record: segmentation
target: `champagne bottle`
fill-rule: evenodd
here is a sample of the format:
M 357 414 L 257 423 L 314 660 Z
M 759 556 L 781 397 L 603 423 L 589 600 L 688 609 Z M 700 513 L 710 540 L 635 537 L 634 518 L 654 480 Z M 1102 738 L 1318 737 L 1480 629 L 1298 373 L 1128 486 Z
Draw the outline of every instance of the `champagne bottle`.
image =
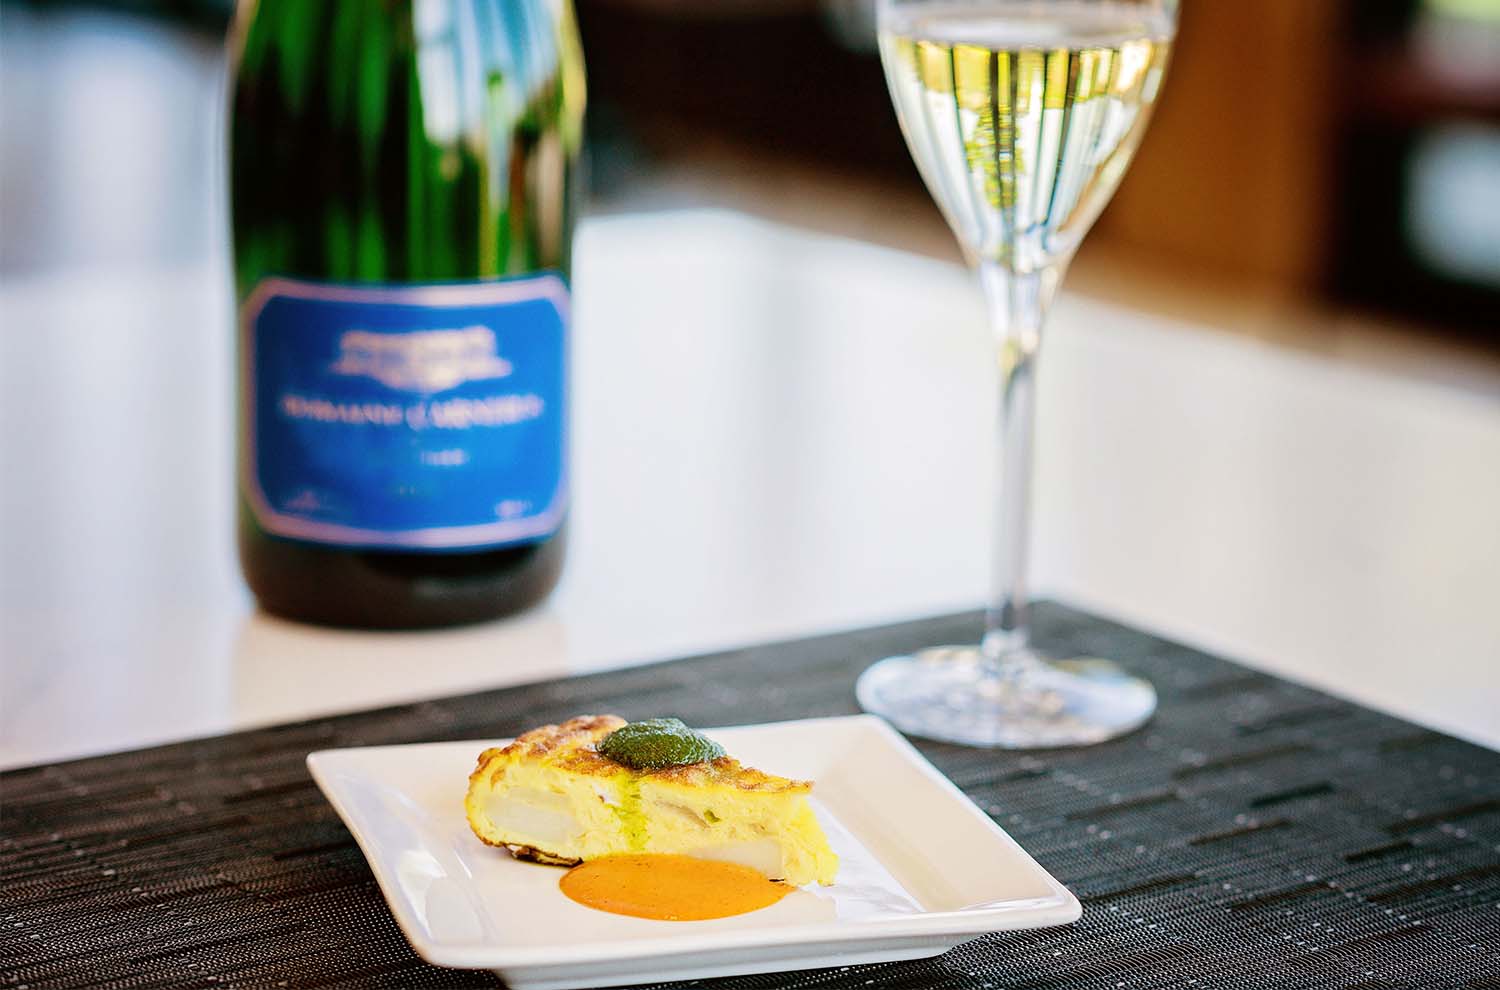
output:
M 245 0 L 235 22 L 229 158 L 235 277 L 239 311 L 239 547 L 245 580 L 266 610 L 305 621 L 363 627 L 419 627 L 480 620 L 520 609 L 546 595 L 560 574 L 569 491 L 566 447 L 570 254 L 584 98 L 582 58 L 570 0 Z

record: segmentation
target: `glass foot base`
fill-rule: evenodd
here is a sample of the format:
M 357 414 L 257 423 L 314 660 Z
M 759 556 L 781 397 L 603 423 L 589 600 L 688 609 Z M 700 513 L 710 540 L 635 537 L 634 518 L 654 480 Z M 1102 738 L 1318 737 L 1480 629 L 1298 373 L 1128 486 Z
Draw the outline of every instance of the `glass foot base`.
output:
M 1030 650 L 1007 660 L 1006 674 L 998 674 L 984 663 L 978 647 L 940 647 L 879 661 L 860 675 L 856 690 L 859 703 L 867 711 L 883 716 L 904 733 L 930 739 L 986 748 L 1026 749 L 1089 745 L 1133 731 L 1147 721 L 1156 708 L 1156 692 L 1148 682 L 1128 674 L 1110 661 L 1094 659 L 1050 660 Z

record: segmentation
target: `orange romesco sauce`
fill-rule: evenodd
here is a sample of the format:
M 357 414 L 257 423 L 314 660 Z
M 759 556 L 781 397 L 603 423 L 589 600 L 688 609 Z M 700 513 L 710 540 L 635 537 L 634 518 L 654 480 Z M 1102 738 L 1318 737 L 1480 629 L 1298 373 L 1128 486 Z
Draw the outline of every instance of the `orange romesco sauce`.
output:
M 658 920 L 683 921 L 715 919 L 749 912 L 774 904 L 793 889 L 785 884 L 770 881 L 757 871 L 741 865 L 666 854 L 615 855 L 589 861 L 570 870 L 560 879 L 560 888 L 567 897 L 586 906 L 611 913 Z

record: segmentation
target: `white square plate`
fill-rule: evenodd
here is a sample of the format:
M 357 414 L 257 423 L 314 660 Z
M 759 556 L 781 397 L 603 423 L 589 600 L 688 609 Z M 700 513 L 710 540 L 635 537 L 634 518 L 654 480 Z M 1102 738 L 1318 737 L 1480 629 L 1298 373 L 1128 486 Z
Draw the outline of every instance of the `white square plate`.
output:
M 936 955 L 981 933 L 1065 924 L 1081 914 L 1077 900 L 885 722 L 870 715 L 705 730 L 743 763 L 768 772 L 815 781 L 814 807 L 842 864 L 835 885 L 804 888 L 757 912 L 713 921 L 661 922 L 597 912 L 567 899 L 558 888 L 561 869 L 516 860 L 472 836 L 461 807 L 467 779 L 482 749 L 508 742 L 500 740 L 327 750 L 307 757 L 312 775 L 361 846 L 402 931 L 422 958 L 440 966 L 495 969 L 517 990 L 557 990 L 891 961 Z

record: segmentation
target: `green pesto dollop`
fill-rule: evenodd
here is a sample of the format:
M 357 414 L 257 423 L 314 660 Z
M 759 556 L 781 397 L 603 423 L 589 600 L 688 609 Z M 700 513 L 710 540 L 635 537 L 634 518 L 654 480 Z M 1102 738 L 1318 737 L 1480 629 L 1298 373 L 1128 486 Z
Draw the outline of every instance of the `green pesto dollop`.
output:
M 604 737 L 597 746 L 599 752 L 611 760 L 636 770 L 656 770 L 708 761 L 724 756 L 726 751 L 720 745 L 675 718 L 654 718 L 627 724 Z

